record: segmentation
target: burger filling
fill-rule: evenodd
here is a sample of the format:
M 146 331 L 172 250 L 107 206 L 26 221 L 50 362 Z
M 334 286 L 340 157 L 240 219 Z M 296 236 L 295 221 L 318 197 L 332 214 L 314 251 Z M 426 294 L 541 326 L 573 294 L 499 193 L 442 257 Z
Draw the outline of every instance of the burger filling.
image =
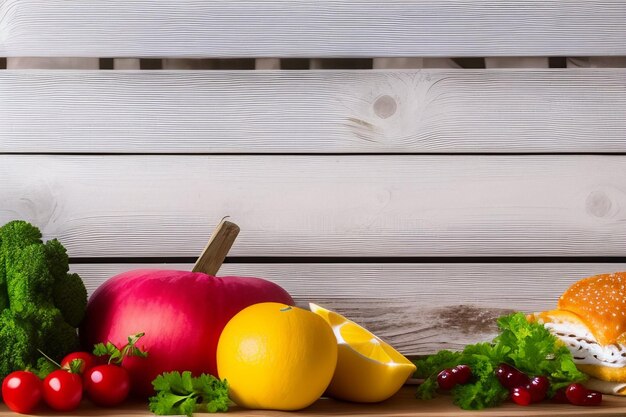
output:
M 547 329 L 566 344 L 573 356 L 575 363 L 580 364 L 596 365 L 612 367 L 626 367 L 626 346 L 612 344 L 603 346 L 598 343 L 593 335 L 588 330 L 585 326 L 573 323 L 557 322 L 549 322 L 543 324 Z

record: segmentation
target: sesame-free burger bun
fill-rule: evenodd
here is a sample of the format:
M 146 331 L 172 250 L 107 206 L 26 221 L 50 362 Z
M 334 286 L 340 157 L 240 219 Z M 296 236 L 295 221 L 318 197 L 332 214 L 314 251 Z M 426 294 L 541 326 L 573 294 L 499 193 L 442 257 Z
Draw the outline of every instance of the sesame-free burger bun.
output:
M 588 384 L 605 393 L 626 395 L 626 271 L 617 273 L 597 275 L 580 280 L 567 289 L 558 300 L 557 309 L 533 314 L 529 318 L 544 324 L 548 330 L 567 345 L 573 355 L 575 363 L 580 370 L 592 377 Z

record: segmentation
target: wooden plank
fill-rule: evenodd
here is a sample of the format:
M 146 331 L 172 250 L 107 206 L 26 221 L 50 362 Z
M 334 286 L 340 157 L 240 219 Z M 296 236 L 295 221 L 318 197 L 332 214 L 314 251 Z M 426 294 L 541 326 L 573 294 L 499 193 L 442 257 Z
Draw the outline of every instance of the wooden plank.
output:
M 271 280 L 286 289 L 300 306 L 307 308 L 311 302 L 333 309 L 367 328 L 407 355 L 420 355 L 432 353 L 442 348 L 459 349 L 466 344 L 490 340 L 496 334 L 495 318 L 512 310 L 533 312 L 555 308 L 557 298 L 575 281 L 590 275 L 626 270 L 626 263 L 606 264 L 593 263 L 571 264 L 564 263 L 544 264 L 487 264 L 475 263 L 453 264 L 432 263 L 416 264 L 244 264 L 225 263 L 220 271 L 220 276 L 255 276 Z M 133 269 L 162 269 L 191 270 L 193 264 L 74 264 L 70 268 L 83 278 L 90 294 L 102 283 L 116 274 Z
M 99 69 L 99 58 L 41 58 L 21 57 L 7 58 L 7 69 L 47 69 L 51 70 L 72 69 L 84 69 L 95 70 Z
M 259 58 L 255 60 L 255 70 L 281 70 L 281 60 L 278 58 Z
M 485 62 L 486 68 L 549 68 L 549 57 L 485 57 Z
M 205 245 L 211 231 L 222 217 L 230 215 L 242 231 L 230 255 L 268 256 L 623 256 L 626 249 L 626 193 L 626 156 L 616 156 L 290 156 L 54 156 L 0 155 L 0 223 L 16 218 L 25 218 L 41 227 L 46 236 L 62 238 L 74 257 L 163 256 L 197 256 Z
M 402 58 L 397 57 L 393 58 L 373 58 L 373 69 L 394 69 L 429 68 L 431 69 L 436 68 L 461 68 L 452 59 L 446 58 L 419 58 L 415 57 L 409 58 L 404 57 Z
M 602 405 L 598 407 L 578 407 L 569 405 L 544 402 L 527 407 L 521 407 L 511 402 L 507 402 L 500 406 L 479 411 L 465 411 L 452 404 L 452 400 L 449 395 L 441 395 L 432 400 L 419 400 L 415 398 L 415 387 L 405 386 L 395 396 L 385 402 L 372 404 L 359 404 L 322 398 L 308 408 L 295 412 L 291 412 L 264 410 L 248 410 L 238 407 L 232 407 L 227 414 L 243 417 L 248 416 L 286 417 L 291 416 L 313 416 L 356 417 L 363 416 L 404 417 L 455 417 L 459 416 L 470 417 L 480 417 L 484 416 L 495 417 L 565 417 L 574 416 L 578 417 L 623 416 L 626 412 L 626 398 L 613 396 L 605 396 Z M 148 410 L 147 403 L 129 402 L 114 408 L 98 408 L 85 400 L 77 410 L 72 411 L 71 415 L 76 417 L 113 416 L 125 417 L 154 416 Z M 8 410 L 4 404 L 0 404 L 0 417 L 14 417 L 15 413 Z
M 573 57 L 567 58 L 566 64 L 568 68 L 626 68 L 626 57 L 619 56 L 617 57 Z
M 133 72 L 101 71 L 3 71 L 0 75 L 0 121 L 0 152 L 230 153 L 387 152 L 626 152 L 626 119 L 623 115 L 626 104 L 626 69 L 547 70 L 515 70 L 311 71 L 175 71 Z
M 114 58 L 114 69 L 119 70 L 140 70 L 140 59 L 132 58 Z
M 626 10 L 620 0 L 520 1 L 510 0 L 454 0 L 443 2 L 436 0 L 395 0 L 386 2 L 383 8 L 378 0 L 343 1 L 339 0 L 256 0 L 228 1 L 166 0 L 157 2 L 145 0 L 1 0 L 0 5 L 0 55 L 14 56 L 167 57 L 373 57 L 534 56 L 574 56 L 626 54 Z

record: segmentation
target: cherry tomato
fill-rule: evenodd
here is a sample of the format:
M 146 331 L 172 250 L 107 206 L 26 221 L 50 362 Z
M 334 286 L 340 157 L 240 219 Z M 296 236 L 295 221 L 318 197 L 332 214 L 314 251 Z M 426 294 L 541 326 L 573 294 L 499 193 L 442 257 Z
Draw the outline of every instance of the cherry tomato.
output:
M 78 407 L 82 399 L 83 387 L 81 376 L 77 374 L 71 373 L 65 370 L 55 370 L 44 379 L 43 388 L 43 397 L 47 405 L 53 409 L 59 411 L 72 411 Z
M 130 388 L 130 378 L 128 372 L 123 368 L 119 366 L 110 364 L 95 366 L 85 376 L 85 381 L 87 394 L 94 403 L 101 406 L 114 406 L 121 403 L 127 398 Z
M 81 360 L 82 362 L 80 367 L 79 372 L 82 376 L 87 371 L 100 363 L 99 358 L 92 354 L 88 352 L 74 352 L 65 356 L 61 362 L 61 367 L 65 369 L 69 369 L 70 365 L 73 360 Z
M 40 403 L 42 396 L 42 382 L 36 375 L 31 372 L 25 371 L 15 371 L 10 374 L 3 380 L 2 387 L 2 396 L 8 408 L 15 412 L 25 414 L 30 413 Z

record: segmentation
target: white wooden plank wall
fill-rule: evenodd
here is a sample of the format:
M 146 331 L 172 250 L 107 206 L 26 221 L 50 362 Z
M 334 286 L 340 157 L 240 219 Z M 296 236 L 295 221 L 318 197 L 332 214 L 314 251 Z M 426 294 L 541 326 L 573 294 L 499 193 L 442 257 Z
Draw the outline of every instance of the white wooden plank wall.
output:
M 48 237 L 59 236 L 74 257 L 173 256 L 192 256 L 201 252 L 212 228 L 225 214 L 235 218 L 243 229 L 232 252 L 235 256 L 407 256 L 620 256 L 626 249 L 626 158 L 621 156 L 528 156 L 352 155 L 332 156 L 322 155 L 136 156 L 70 156 L 0 155 L 0 174 L 7 184 L 0 188 L 0 221 L 7 221 L 18 214 L 40 225 Z
M 410 356 L 488 339 L 494 334 L 493 319 L 513 309 L 527 312 L 553 308 L 559 294 L 573 282 L 589 274 L 626 270 L 626 8 L 621 0 L 519 1 L 509 0 L 353 0 L 210 0 L 0 0 L 0 71 L 0 106 L 0 224 L 21 217 L 41 226 L 46 238 L 59 237 L 91 291 L 113 274 L 140 267 L 188 269 L 217 222 L 227 214 L 243 228 L 222 273 L 265 277 L 282 285 L 304 306 L 308 300 L 326 305 L 366 325 Z
M 170 57 L 175 58 L 212 57 L 256 57 L 320 57 L 394 57 L 585 56 L 605 56 L 626 55 L 626 11 L 621 0 L 533 0 L 522 2 L 514 0 L 390 0 L 383 3 L 377 0 L 246 0 L 232 1 L 162 0 L 157 2 L 150 0 L 1 0 L 0 5 L 0 56 L 68 57 Z
M 138 72 L 92 71 L 75 72 L 9 71 L 0 74 L 0 87 L 6 100 L 0 101 L 0 114 L 12 123 L 0 124 L 0 152 L 218 153 L 392 153 L 625 152 L 626 118 L 617 108 L 626 105 L 626 69 L 523 69 L 511 70 L 474 70 L 294 71 L 146 71 Z
M 305 306 L 309 301 L 334 309 L 364 325 L 408 355 L 424 355 L 441 348 L 458 349 L 469 343 L 491 339 L 495 332 L 494 318 L 515 309 L 530 312 L 554 308 L 558 296 L 574 281 L 589 275 L 611 271 L 626 270 L 626 263 L 608 264 L 591 263 L 487 264 L 476 263 L 464 264 L 382 264 L 378 263 L 358 264 L 228 264 L 223 266 L 219 273 L 224 276 L 256 276 L 270 279 L 282 286 L 293 295 L 299 305 Z M 90 294 L 102 282 L 115 274 L 132 269 L 152 268 L 190 270 L 192 264 L 74 264 L 71 269 L 86 278 Z

